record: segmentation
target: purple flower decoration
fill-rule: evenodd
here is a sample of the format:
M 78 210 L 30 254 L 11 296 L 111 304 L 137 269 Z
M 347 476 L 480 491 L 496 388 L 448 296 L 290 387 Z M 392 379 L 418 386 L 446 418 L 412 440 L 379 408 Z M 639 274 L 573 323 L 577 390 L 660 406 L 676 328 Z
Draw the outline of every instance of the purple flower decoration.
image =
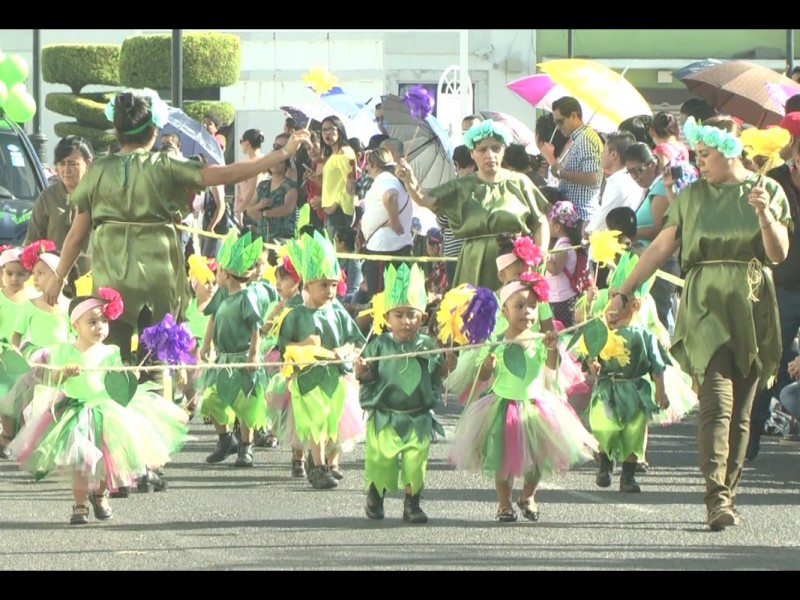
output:
M 463 317 L 463 331 L 468 340 L 472 344 L 482 343 L 489 338 L 495 327 L 498 304 L 495 293 L 485 287 L 477 287 L 475 292 L 467 307 Z
M 140 336 L 140 340 L 147 348 L 151 354 L 155 354 L 158 359 L 170 365 L 185 364 L 195 364 L 195 358 L 192 352 L 195 345 L 195 339 L 184 323 L 176 324 L 173 316 L 167 313 L 160 323 L 144 329 Z
M 403 100 L 405 104 L 409 107 L 411 115 L 415 118 L 423 120 L 432 113 L 435 104 L 435 100 L 428 91 L 421 85 L 414 85 L 405 92 Z

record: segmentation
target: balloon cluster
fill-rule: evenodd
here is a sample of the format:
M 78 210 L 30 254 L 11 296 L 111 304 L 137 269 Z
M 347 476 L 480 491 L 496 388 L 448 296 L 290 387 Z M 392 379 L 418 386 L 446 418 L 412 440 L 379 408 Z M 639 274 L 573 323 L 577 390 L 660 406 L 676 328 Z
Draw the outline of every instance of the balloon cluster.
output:
M 28 92 L 24 83 L 28 76 L 29 68 L 24 58 L 18 55 L 7 55 L 0 51 L 0 106 L 9 118 L 18 123 L 25 123 L 33 117 L 36 111 L 36 103 L 32 95 Z

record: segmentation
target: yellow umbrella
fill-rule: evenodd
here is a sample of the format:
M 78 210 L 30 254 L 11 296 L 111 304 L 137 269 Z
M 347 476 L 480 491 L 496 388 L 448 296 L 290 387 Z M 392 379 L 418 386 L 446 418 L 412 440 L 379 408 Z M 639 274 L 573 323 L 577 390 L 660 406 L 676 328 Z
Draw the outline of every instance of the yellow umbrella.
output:
M 553 81 L 563 87 L 569 95 L 574 97 L 591 110 L 590 114 L 583 114 L 584 123 L 590 123 L 593 114 L 601 115 L 617 124 L 631 117 L 641 115 L 652 115 L 652 110 L 648 103 L 633 85 L 625 79 L 624 74 L 620 74 L 600 63 L 584 59 L 558 59 L 537 64 L 539 68 L 550 76 Z

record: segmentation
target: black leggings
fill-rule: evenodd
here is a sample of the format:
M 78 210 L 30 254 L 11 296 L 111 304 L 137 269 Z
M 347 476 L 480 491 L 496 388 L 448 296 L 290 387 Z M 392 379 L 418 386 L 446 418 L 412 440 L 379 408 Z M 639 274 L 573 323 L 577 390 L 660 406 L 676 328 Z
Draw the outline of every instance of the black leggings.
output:
M 119 320 L 114 321 L 109 321 L 109 334 L 106 340 L 106 344 L 116 345 L 120 348 L 120 352 L 123 363 L 128 365 L 135 364 L 132 349 L 132 339 L 134 331 L 134 327 Z M 153 325 L 152 320 L 152 312 L 146 305 L 141 311 L 138 317 L 137 324 L 137 329 L 140 334 L 147 327 Z M 137 355 L 135 362 L 137 364 L 143 360 L 146 354 L 146 349 L 140 341 L 137 351 Z
M 404 261 L 393 261 L 388 263 L 381 261 L 365 259 L 362 265 L 362 273 L 367 285 L 368 302 L 374 295 L 384 290 L 383 279 L 384 270 L 389 264 L 393 264 L 397 269 Z M 395 251 L 371 251 L 365 248 L 361 250 L 361 253 L 367 255 L 371 254 L 396 256 L 400 257 L 412 255 L 412 244 Z M 410 267 L 412 264 L 406 263 Z

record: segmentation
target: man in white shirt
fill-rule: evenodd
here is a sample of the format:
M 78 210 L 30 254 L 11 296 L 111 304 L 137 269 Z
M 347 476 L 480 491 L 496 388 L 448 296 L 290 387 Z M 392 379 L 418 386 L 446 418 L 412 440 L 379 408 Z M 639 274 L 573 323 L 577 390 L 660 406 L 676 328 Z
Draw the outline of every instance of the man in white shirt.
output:
M 587 236 L 596 231 L 602 231 L 607 229 L 606 218 L 610 211 L 619 207 L 626 206 L 635 211 L 643 199 L 643 189 L 631 178 L 626 169 L 622 157 L 629 146 L 636 142 L 634 135 L 627 131 L 621 131 L 609 135 L 604 146 L 601 156 L 601 162 L 605 175 L 601 188 L 600 204 L 598 209 L 594 211 L 586 229 Z

